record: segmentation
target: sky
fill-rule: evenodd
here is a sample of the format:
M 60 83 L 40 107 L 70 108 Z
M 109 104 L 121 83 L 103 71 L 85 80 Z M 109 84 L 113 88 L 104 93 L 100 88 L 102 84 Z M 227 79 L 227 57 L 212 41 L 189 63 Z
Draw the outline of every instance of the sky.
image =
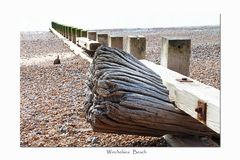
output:
M 22 0 L 24 4 L 26 4 L 24 8 L 20 10 L 19 14 L 18 25 L 20 31 L 44 30 L 48 30 L 51 21 L 55 21 L 67 25 L 79 27 L 85 29 L 99 29 L 122 28 L 144 28 L 167 27 L 192 26 L 219 25 L 220 21 L 220 13 L 213 10 L 209 10 L 206 6 L 204 10 L 189 9 L 189 10 L 184 9 L 185 3 L 174 2 L 174 7 L 170 1 L 162 1 L 147 0 L 139 1 L 123 0 L 119 1 L 107 0 L 95 0 L 79 1 L 75 0 L 61 1 L 45 1 L 47 0 L 38 1 Z M 192 3 L 190 0 L 188 3 Z M 166 9 L 165 6 L 169 6 Z

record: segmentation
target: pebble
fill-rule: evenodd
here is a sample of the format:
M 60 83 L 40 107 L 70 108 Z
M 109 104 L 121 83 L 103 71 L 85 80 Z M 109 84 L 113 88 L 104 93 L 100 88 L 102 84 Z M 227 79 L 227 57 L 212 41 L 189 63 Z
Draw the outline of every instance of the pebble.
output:
M 88 137 L 86 141 L 88 143 L 93 143 L 91 144 L 99 143 L 99 138 L 94 136 L 92 137 Z

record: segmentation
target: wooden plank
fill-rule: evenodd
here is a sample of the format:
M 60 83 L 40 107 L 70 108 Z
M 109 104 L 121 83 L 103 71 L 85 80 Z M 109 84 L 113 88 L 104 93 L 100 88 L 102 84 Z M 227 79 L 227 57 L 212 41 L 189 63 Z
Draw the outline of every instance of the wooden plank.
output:
M 89 38 L 82 37 L 78 37 L 77 40 L 77 44 L 85 49 L 89 51 L 95 51 L 101 44 L 99 42 L 92 40 L 87 39 Z
M 213 130 L 217 133 L 220 134 L 220 91 L 217 89 L 213 87 L 204 84 L 185 76 L 171 70 L 167 69 L 167 68 L 160 65 L 157 65 L 149 61 L 145 60 L 141 60 L 141 62 L 156 73 L 162 78 L 163 82 L 163 83 L 167 88 L 169 91 L 169 96 L 172 101 L 174 101 L 177 107 L 194 118 L 199 120 L 200 122 L 205 124 L 205 125 Z M 196 107 L 197 109 L 198 101 L 203 101 L 207 104 L 206 119 L 206 123 L 202 122 L 198 118 L 197 112 L 195 111 Z M 180 82 L 175 79 L 181 79 L 184 77 L 188 79 L 189 80 L 193 82 Z
M 220 146 L 209 137 L 190 136 L 189 135 L 185 136 L 175 136 L 167 134 L 163 136 L 164 138 L 171 147 L 218 147 Z

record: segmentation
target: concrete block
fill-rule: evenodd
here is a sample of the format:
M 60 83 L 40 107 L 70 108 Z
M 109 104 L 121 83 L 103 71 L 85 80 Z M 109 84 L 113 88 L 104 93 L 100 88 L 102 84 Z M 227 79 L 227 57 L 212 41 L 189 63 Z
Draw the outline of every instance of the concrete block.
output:
M 146 38 L 143 36 L 128 36 L 127 39 L 126 46 L 127 44 L 126 49 L 126 51 L 130 53 L 135 57 L 138 59 L 145 59 L 146 49 Z
M 191 55 L 191 39 L 186 38 L 166 37 L 162 37 L 161 52 L 161 56 L 160 54 L 161 59 L 160 63 L 167 68 L 177 72 L 186 76 L 189 76 L 190 57 Z
M 97 32 L 95 31 L 88 31 L 87 33 L 87 37 L 88 39 L 96 41 L 96 36 Z
M 108 34 L 97 34 L 97 40 L 95 41 L 98 41 L 101 45 L 108 46 L 109 46 L 108 38 Z

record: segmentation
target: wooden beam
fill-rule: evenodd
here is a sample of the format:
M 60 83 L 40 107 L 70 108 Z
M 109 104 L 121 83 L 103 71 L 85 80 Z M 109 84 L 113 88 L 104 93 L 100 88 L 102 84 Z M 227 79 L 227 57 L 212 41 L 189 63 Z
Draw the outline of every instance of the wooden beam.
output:
M 97 48 L 101 45 L 100 43 L 96 41 L 90 40 L 88 38 L 82 37 L 78 37 L 77 40 L 77 44 L 85 49 L 89 51 L 95 52 Z
M 48 29 L 54 34 L 60 38 L 62 41 L 63 39 L 63 42 L 69 46 L 70 50 L 72 50 L 74 54 L 79 55 L 84 59 L 91 63 L 92 62 L 92 58 L 90 57 L 88 56 L 90 55 L 85 54 L 83 49 L 78 46 L 69 40 L 68 39 L 68 38 L 63 37 L 63 36 L 56 31 L 56 30 L 51 27 Z
M 163 83 L 167 88 L 169 90 L 169 94 L 170 100 L 175 102 L 176 106 L 183 111 L 207 126 L 208 127 L 215 131 L 216 133 L 220 134 L 220 91 L 217 89 L 213 87 L 204 84 L 190 78 L 168 69 L 167 68 L 160 65 L 157 65 L 152 62 L 145 60 L 141 60 L 142 63 L 152 70 L 162 78 L 163 82 Z M 198 108 L 198 102 L 200 101 L 205 103 L 206 107 L 206 121 L 199 119 L 199 115 L 196 111 L 197 106 Z M 177 80 L 187 77 L 188 81 L 184 80 L 181 82 Z

